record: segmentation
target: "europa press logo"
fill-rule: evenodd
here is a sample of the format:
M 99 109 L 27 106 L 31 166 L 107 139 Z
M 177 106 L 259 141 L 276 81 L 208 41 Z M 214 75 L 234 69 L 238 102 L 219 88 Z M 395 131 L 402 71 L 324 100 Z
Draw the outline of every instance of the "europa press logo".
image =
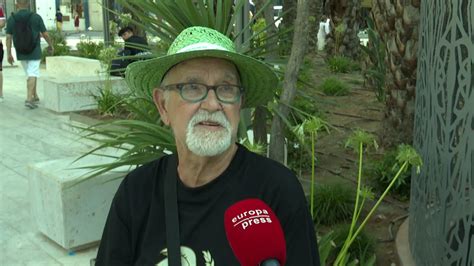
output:
M 253 225 L 263 224 L 268 223 L 272 223 L 272 220 L 269 214 L 269 211 L 265 209 L 249 209 L 251 210 L 247 210 L 243 211 L 232 218 L 232 223 L 234 227 L 239 226 L 241 226 L 244 230 Z
M 286 244 L 283 230 L 277 217 L 271 208 L 264 202 L 257 198 L 251 198 L 242 200 L 235 203 L 226 210 L 224 216 L 224 225 L 227 239 L 233 251 L 235 256 L 242 266 L 249 266 L 260 265 L 262 261 L 271 259 L 280 261 L 280 265 L 284 265 L 286 258 Z

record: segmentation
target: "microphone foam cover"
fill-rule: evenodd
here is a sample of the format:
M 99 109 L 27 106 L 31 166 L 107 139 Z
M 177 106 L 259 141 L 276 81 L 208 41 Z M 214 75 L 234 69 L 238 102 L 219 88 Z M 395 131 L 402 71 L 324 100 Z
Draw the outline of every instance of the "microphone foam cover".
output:
M 247 199 L 238 202 L 229 207 L 226 211 L 224 217 L 224 222 L 227 239 L 238 261 L 244 266 L 256 266 L 265 260 L 276 259 L 280 262 L 280 265 L 284 265 L 286 258 L 286 245 L 283 231 L 280 223 L 276 216 L 269 206 L 259 199 Z

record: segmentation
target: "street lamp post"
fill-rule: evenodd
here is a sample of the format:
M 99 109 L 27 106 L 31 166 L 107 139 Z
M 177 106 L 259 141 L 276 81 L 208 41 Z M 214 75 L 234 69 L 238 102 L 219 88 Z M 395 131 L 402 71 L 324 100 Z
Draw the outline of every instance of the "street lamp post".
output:
M 109 20 L 109 1 L 107 0 L 102 0 L 103 12 L 103 25 L 104 43 L 106 47 L 110 45 L 111 43 L 110 33 Z

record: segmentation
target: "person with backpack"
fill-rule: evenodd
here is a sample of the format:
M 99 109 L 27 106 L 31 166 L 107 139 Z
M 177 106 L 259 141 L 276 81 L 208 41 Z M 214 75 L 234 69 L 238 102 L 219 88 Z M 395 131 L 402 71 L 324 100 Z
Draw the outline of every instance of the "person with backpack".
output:
M 6 31 L 7 35 L 6 41 L 8 62 L 13 65 L 14 59 L 12 53 L 12 41 L 15 48 L 17 60 L 21 62 L 27 76 L 27 98 L 25 102 L 25 107 L 32 109 L 38 108 L 37 104 L 39 100 L 36 89 L 37 79 L 39 76 L 39 70 L 42 52 L 41 50 L 40 41 L 41 37 L 43 37 L 49 45 L 48 50 L 51 55 L 54 51 L 53 44 L 46 30 L 43 20 L 41 16 L 28 10 L 29 0 L 18 0 L 16 5 L 18 12 L 8 18 Z

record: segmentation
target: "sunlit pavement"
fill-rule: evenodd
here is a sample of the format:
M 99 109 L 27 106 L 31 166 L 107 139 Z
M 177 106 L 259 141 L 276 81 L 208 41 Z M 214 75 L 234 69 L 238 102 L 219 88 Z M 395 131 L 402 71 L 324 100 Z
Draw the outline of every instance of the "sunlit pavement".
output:
M 70 251 L 64 249 L 39 232 L 30 212 L 30 204 L 28 182 L 28 165 L 40 162 L 68 157 L 77 156 L 91 147 L 86 145 L 70 128 L 69 116 L 55 113 L 45 109 L 40 101 L 38 109 L 30 110 L 23 105 L 26 97 L 26 80 L 22 67 L 15 63 L 15 67 L 7 66 L 6 55 L 3 63 L 4 91 L 4 100 L 0 105 L 0 247 L 0 265 L 90 265 L 90 259 L 95 257 L 97 250 L 96 246 L 78 251 Z M 41 69 L 41 77 L 38 81 L 38 90 L 39 98 L 43 99 L 43 92 L 42 79 L 47 76 L 45 69 Z M 4 35 L 0 37 L 4 40 Z

